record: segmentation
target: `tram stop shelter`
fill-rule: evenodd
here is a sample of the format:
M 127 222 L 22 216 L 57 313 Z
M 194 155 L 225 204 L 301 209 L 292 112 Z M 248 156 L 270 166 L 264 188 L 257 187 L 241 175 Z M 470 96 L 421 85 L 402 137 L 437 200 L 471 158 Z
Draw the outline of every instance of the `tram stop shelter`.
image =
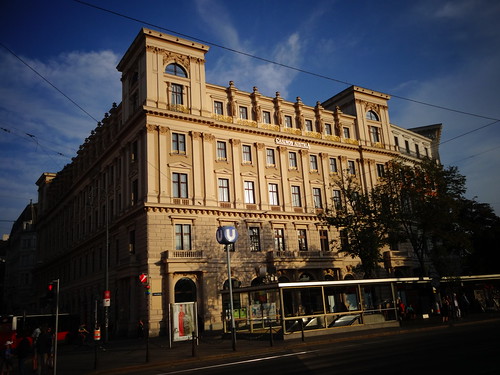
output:
M 295 338 L 306 331 L 309 336 L 349 330 L 395 327 L 399 326 L 397 302 L 403 293 L 405 298 L 408 289 L 428 289 L 430 279 L 422 280 L 418 278 L 397 278 L 392 279 L 377 279 L 330 281 L 296 282 L 276 283 L 233 289 L 235 329 L 237 333 L 260 334 L 270 332 L 281 335 L 284 339 Z M 229 290 L 222 290 L 222 295 L 225 314 L 224 327 L 225 332 L 230 332 Z M 422 293 L 419 293 L 419 300 L 422 300 Z M 431 296 L 426 296 L 424 300 L 429 300 Z

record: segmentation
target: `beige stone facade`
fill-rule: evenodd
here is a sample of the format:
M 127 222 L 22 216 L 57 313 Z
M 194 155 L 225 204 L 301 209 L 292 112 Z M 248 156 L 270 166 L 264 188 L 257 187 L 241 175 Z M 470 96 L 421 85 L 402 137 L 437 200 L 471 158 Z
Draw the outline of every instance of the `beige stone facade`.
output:
M 392 125 L 389 120 L 388 95 L 359 87 L 351 87 L 323 102 L 310 107 L 297 98 L 291 103 L 277 94 L 273 97 L 264 96 L 255 87 L 252 92 L 241 92 L 232 81 L 225 87 L 208 84 L 205 79 L 205 56 L 208 46 L 143 28 L 120 62 L 117 69 L 122 73 L 122 104 L 114 106 L 81 147 L 73 161 L 57 174 L 44 174 L 39 181 L 39 237 L 41 266 L 36 273 L 41 285 L 54 278 L 61 279 L 61 305 L 63 310 L 79 313 L 83 320 L 92 321 L 94 301 L 102 299 L 107 269 L 111 302 L 109 320 L 110 331 L 117 334 L 133 334 L 138 319 L 149 320 L 152 334 L 168 329 L 168 305 L 174 302 L 196 301 L 206 329 L 220 328 L 223 308 L 220 292 L 227 280 L 226 253 L 215 237 L 216 228 L 226 225 L 237 227 L 239 238 L 231 255 L 233 285 L 247 286 L 274 280 L 328 280 L 357 277 L 352 271 L 358 261 L 339 254 L 329 243 L 339 235 L 335 229 L 321 226 L 317 214 L 333 205 L 335 180 L 345 173 L 355 174 L 365 189 L 375 185 L 385 163 L 395 157 L 437 156 L 440 126 L 426 127 L 427 136 Z M 387 248 L 385 267 L 388 275 L 398 271 L 411 274 L 413 264 L 410 251 L 392 251 Z M 138 277 L 142 273 L 149 274 L 152 296 L 146 297 Z

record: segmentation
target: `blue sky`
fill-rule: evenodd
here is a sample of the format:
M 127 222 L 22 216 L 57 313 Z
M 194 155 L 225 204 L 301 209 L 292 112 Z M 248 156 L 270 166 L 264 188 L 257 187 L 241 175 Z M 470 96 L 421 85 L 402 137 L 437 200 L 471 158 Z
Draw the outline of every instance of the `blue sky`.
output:
M 116 65 L 141 28 L 146 27 L 188 38 L 196 38 L 212 44 L 206 57 L 207 82 L 226 86 L 231 79 L 240 90 L 249 91 L 256 85 L 264 95 L 274 96 L 277 90 L 287 100 L 293 101 L 299 95 L 307 106 L 325 100 L 347 87 L 343 82 L 358 85 L 392 95 L 389 105 L 391 123 L 406 128 L 443 122 L 441 157 L 444 165 L 456 165 L 467 178 L 468 196 L 490 204 L 500 213 L 500 121 L 499 88 L 500 84 L 500 2 L 493 0 L 453 0 L 376 1 L 364 0 L 323 1 L 281 0 L 270 1 L 204 0 L 167 1 L 87 0 L 114 13 L 106 12 L 72 0 L 26 0 L 21 2 L 0 1 L 0 234 L 9 233 L 11 225 L 31 199 L 37 201 L 36 181 L 43 172 L 57 172 L 75 156 L 79 146 L 114 103 L 121 101 L 120 77 Z M 274 65 L 227 50 L 232 49 L 331 78 L 327 79 Z M 454 109 L 468 114 L 437 108 Z

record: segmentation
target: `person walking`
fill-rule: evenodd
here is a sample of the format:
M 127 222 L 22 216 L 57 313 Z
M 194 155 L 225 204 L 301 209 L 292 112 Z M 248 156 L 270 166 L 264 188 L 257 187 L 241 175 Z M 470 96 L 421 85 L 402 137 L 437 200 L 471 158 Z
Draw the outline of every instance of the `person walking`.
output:
M 49 360 L 50 356 L 52 352 L 52 344 L 53 336 L 50 328 L 46 328 L 48 329 L 43 329 L 37 341 L 37 348 L 36 346 L 38 360 L 37 373 L 39 375 L 44 375 L 48 374 Z
M 22 334 L 21 339 L 18 344 L 16 348 L 16 353 L 18 358 L 18 362 L 19 374 L 21 375 L 25 375 L 29 373 L 26 370 L 26 360 L 32 353 L 32 347 L 30 341 L 26 336 L 25 334 Z

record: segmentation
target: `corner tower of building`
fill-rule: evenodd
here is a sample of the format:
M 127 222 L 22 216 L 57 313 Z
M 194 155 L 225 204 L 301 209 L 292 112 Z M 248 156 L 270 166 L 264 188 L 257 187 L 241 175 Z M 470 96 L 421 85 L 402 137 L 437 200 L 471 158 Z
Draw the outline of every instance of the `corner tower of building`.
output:
M 118 64 L 117 68 L 122 74 L 122 95 L 124 108 L 123 115 L 125 121 L 134 114 L 138 106 L 143 106 L 161 109 L 172 109 L 179 111 L 190 109 L 191 114 L 203 116 L 209 115 L 211 111 L 204 100 L 205 86 L 205 55 L 209 47 L 198 43 L 148 29 L 143 28 Z

